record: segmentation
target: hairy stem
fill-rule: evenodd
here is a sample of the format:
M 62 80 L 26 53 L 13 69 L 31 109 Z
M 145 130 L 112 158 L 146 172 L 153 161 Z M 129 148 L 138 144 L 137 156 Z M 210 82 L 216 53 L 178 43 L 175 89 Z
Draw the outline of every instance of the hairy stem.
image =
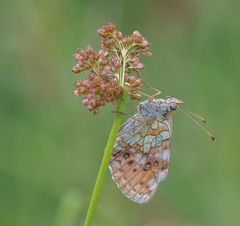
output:
M 120 127 L 123 115 L 124 114 L 117 113 L 116 117 L 113 123 L 113 124 L 104 153 L 103 157 L 98 174 L 95 185 L 92 195 L 87 214 L 84 226 L 91 226 L 92 224 L 93 220 L 99 200 L 103 184 L 108 167 L 110 160 L 111 155 L 117 136 L 118 131 Z M 127 97 L 127 91 L 124 91 L 124 92 L 119 101 L 117 108 L 117 112 L 123 112 Z

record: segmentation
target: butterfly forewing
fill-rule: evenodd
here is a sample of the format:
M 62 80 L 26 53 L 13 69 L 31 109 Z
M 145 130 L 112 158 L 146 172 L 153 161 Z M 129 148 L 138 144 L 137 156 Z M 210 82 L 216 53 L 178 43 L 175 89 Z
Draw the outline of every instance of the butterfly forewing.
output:
M 117 140 L 114 147 L 111 159 L 110 166 L 112 177 L 124 195 L 136 202 L 141 203 L 147 202 L 154 194 L 160 182 L 166 178 L 168 170 L 168 166 L 170 151 L 170 140 L 172 131 L 171 120 L 159 115 L 151 119 L 147 119 L 138 114 L 136 114 L 125 122 L 122 126 L 118 134 Z

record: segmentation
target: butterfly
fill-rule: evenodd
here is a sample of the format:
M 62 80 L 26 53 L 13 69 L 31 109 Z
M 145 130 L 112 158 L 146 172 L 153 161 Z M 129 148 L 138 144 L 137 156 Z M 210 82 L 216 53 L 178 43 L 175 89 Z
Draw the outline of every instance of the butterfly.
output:
M 160 182 L 167 178 L 170 153 L 171 140 L 173 129 L 172 116 L 172 112 L 176 110 L 183 102 L 183 101 L 174 97 L 167 97 L 164 99 L 149 99 L 138 104 L 138 112 L 122 124 L 117 136 L 116 142 L 114 146 L 109 166 L 113 179 L 124 195 L 133 201 L 139 203 L 146 203 L 152 198 L 155 193 Z

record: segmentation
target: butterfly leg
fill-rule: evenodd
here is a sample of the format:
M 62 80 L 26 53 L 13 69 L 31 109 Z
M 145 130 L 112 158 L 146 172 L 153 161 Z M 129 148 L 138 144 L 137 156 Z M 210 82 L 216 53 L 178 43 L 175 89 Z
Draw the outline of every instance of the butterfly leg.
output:
M 155 97 L 161 93 L 160 91 L 153 95 L 150 95 L 145 93 L 141 91 L 138 91 L 140 94 L 146 97 L 151 100 L 155 99 Z
M 156 93 L 150 97 L 154 97 L 153 98 L 161 94 L 161 91 L 144 82 L 144 85 L 155 91 Z
M 137 92 L 143 95 L 144 96 L 148 97 L 149 99 L 153 99 L 157 96 L 161 94 L 161 91 L 144 82 L 143 83 L 144 85 L 156 92 L 154 95 L 149 95 L 138 90 Z M 134 90 L 134 86 L 136 82 L 135 83 L 130 85 L 129 83 L 125 83 L 125 85 Z
M 112 113 L 121 114 L 130 118 L 132 117 L 132 116 L 124 112 L 116 111 L 112 111 Z
M 144 96 L 150 98 L 148 99 L 153 99 L 154 97 L 145 93 L 141 91 L 139 91 L 137 92 Z

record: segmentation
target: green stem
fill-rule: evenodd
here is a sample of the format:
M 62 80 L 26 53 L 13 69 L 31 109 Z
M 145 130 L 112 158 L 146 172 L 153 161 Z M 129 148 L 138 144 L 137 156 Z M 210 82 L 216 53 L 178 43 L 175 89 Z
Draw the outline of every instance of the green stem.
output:
M 92 195 L 87 214 L 84 226 L 91 226 L 93 221 L 94 215 L 95 214 L 99 199 L 103 184 L 105 177 L 109 164 L 112 151 L 117 137 L 118 131 L 120 127 L 122 119 L 122 114 L 118 113 L 117 114 L 113 124 L 109 137 L 107 144 L 105 148 L 104 154 L 98 174 L 95 185 Z M 127 93 L 125 90 L 124 92 L 118 103 L 117 112 L 123 112 L 124 110 L 125 103 L 127 98 Z

